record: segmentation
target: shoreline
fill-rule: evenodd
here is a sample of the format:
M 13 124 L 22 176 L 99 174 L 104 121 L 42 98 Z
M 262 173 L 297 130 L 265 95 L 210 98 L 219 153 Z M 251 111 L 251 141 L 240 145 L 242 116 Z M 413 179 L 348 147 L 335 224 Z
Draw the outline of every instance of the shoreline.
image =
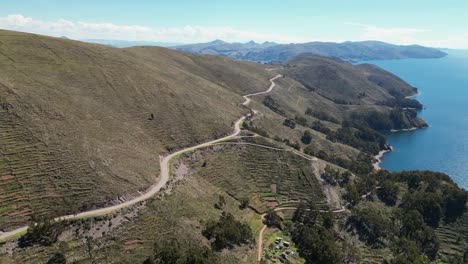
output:
M 405 96 L 406 99 L 411 99 L 409 98 L 417 97 L 421 95 L 422 95 L 420 91 L 417 92 L 417 93 L 413 95 Z
M 419 127 L 410 127 L 412 128 L 402 129 L 393 129 L 389 131 L 392 133 L 397 132 L 412 131 L 417 130 L 422 128 Z
M 374 156 L 374 158 L 376 161 L 372 163 L 373 167 L 376 171 L 378 171 L 382 169 L 380 166 L 380 165 L 382 161 L 383 156 L 387 153 L 392 151 L 393 149 L 393 147 L 391 146 L 388 147 L 391 149 L 385 150 L 380 150 L 378 154 Z
M 381 150 L 378 154 L 374 156 L 374 158 L 376 161 L 372 163 L 373 166 L 376 171 L 378 171 L 382 169 L 380 166 L 380 165 L 385 154 L 386 154 L 389 152 L 393 151 L 393 147 L 390 145 L 388 145 L 389 149 L 385 150 Z M 425 127 L 413 127 L 406 129 L 394 130 L 390 130 L 390 133 L 403 132 L 413 131 L 421 129 L 428 128 L 429 126 Z

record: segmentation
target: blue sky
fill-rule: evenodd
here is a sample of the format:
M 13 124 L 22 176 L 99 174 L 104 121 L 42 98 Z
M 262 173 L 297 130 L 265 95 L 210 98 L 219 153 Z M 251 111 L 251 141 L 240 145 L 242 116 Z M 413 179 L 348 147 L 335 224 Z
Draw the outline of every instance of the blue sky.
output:
M 424 0 L 394 0 L 390 1 L 378 0 L 339 0 L 316 1 L 312 0 L 228 1 L 205 1 L 185 0 L 181 1 L 117 0 L 94 0 L 68 1 L 48 0 L 0 0 L 0 28 L 81 39 L 90 38 L 176 42 L 190 43 L 208 41 L 218 38 L 230 41 L 273 41 L 285 43 L 313 41 L 380 40 L 398 44 L 420 44 L 439 47 L 468 48 L 468 2 L 461 0 Z

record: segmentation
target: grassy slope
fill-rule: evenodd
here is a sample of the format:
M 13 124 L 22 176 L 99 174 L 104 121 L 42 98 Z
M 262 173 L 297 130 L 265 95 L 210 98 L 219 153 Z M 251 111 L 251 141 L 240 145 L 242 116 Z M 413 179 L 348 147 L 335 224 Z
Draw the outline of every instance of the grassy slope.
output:
M 247 111 L 239 105 L 243 100 L 240 93 L 263 90 L 268 84 L 268 78 L 271 74 L 258 65 L 214 57 L 201 57 L 177 51 L 153 47 L 122 49 L 61 39 L 0 30 L 0 100 L 2 104 L 0 133 L 1 141 L 6 143 L 0 146 L 2 165 L 0 169 L 0 201 L 2 205 L 0 212 L 0 227 L 6 228 L 26 222 L 33 216 L 65 214 L 107 202 L 120 195 L 131 193 L 144 189 L 154 182 L 159 172 L 158 163 L 160 154 L 220 136 L 230 131 L 233 121 Z M 211 75 L 213 67 L 218 69 L 217 75 Z M 152 113 L 155 120 L 149 120 Z
M 310 57 L 306 56 L 302 56 L 287 62 L 292 67 L 287 70 L 287 75 L 307 86 L 311 89 L 315 89 L 317 93 L 331 100 L 342 100 L 356 104 L 371 104 L 391 98 L 386 90 L 367 80 L 366 76 L 362 74 L 361 69 L 350 64 L 341 61 L 328 58 L 314 56 Z M 361 98 L 358 95 L 365 92 L 366 96 Z

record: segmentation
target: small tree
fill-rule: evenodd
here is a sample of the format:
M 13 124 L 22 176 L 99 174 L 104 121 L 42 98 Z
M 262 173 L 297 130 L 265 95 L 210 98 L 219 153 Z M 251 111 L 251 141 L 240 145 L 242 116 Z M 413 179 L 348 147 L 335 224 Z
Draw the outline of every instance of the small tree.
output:
M 353 206 L 358 204 L 360 200 L 360 198 L 359 194 L 355 185 L 351 182 L 346 186 L 346 190 L 345 199 Z
M 301 139 L 301 141 L 302 143 L 307 145 L 311 143 L 312 138 L 312 134 L 307 130 L 305 130 Z
M 269 227 L 275 227 L 281 229 L 282 229 L 282 225 L 281 224 L 282 220 L 280 216 L 278 215 L 276 211 L 272 210 L 269 210 L 266 215 L 265 218 L 265 224 Z

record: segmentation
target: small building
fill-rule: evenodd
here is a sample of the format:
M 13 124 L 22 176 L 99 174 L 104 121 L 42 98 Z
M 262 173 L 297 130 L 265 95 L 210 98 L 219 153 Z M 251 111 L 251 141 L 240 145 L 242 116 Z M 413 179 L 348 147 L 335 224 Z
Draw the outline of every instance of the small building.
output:
M 283 242 L 284 247 L 289 247 L 290 246 L 290 242 L 286 241 Z

